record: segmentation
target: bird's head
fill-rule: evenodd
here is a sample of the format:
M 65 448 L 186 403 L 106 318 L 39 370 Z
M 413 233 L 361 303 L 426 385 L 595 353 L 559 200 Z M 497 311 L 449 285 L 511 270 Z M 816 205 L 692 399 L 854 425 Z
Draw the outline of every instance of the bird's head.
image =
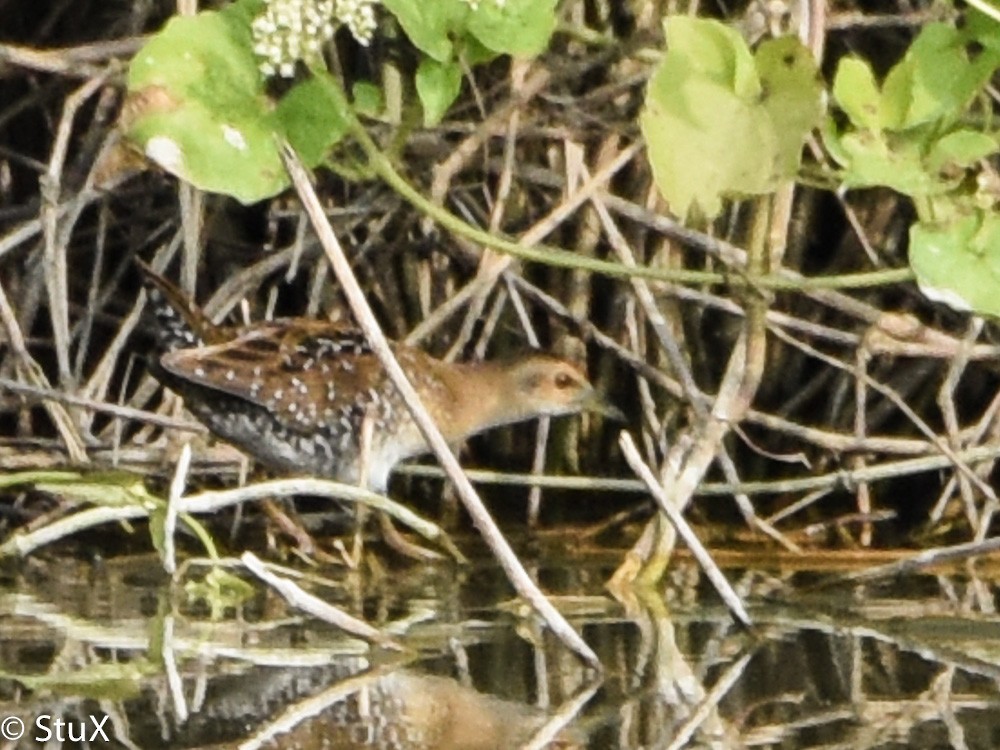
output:
M 575 365 L 554 356 L 540 353 L 530 353 L 510 364 L 508 371 L 510 377 L 511 391 L 509 398 L 521 408 L 526 415 L 539 416 L 554 416 L 585 411 L 600 413 L 610 417 L 621 418 L 621 413 L 598 393 L 583 373 Z

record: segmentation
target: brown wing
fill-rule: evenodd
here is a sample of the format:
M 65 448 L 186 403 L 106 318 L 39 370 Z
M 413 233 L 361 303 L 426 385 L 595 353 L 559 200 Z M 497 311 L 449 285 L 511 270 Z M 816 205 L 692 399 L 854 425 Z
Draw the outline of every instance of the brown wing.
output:
M 160 364 L 170 374 L 192 385 L 238 397 L 267 410 L 289 429 L 305 435 L 323 426 L 335 432 L 355 430 L 369 403 L 379 400 L 376 393 L 383 388 L 384 373 L 360 331 L 317 321 L 298 321 L 259 324 L 231 341 L 217 345 L 177 351 L 164 355 Z

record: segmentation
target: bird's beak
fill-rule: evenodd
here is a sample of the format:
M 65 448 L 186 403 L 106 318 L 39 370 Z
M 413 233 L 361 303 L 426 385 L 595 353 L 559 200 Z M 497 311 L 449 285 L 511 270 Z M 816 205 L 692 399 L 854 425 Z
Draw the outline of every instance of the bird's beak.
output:
M 612 421 L 623 423 L 628 421 L 625 414 L 605 397 L 596 390 L 592 390 L 582 404 L 583 410 L 587 412 L 600 415 Z

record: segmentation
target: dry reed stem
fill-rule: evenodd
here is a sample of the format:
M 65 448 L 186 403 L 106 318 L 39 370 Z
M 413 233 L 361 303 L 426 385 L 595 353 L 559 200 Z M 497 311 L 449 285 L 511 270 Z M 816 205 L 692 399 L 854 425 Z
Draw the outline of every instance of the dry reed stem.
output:
M 632 161 L 641 149 L 641 145 L 633 144 L 625 149 L 605 167 L 599 170 L 578 190 L 569 195 L 519 238 L 518 243 L 526 247 L 538 243 L 565 221 L 585 202 L 609 180 Z M 404 344 L 417 345 L 448 318 L 464 306 L 480 289 L 491 287 L 502 272 L 513 263 L 512 256 L 504 255 L 494 261 L 471 282 L 450 296 L 447 301 L 430 314 L 405 337 Z
M 81 407 L 85 410 L 96 413 L 107 413 L 129 420 L 182 431 L 205 434 L 207 430 L 204 426 L 196 422 L 165 417 L 160 414 L 106 402 L 101 398 L 91 398 L 71 395 L 54 389 L 34 387 L 4 378 L 0 378 L 0 388 L 39 401 Z
M 37 49 L 29 47 L 6 44 L 0 45 L 0 60 L 13 66 L 43 72 L 53 73 L 72 78 L 90 79 L 101 75 L 105 68 L 91 63 L 106 63 L 111 58 L 129 57 L 135 54 L 147 40 L 145 36 L 102 41 L 94 43 L 54 49 Z
M 354 276 L 309 181 L 308 175 L 295 154 L 287 147 L 282 150 L 286 168 L 307 211 L 336 276 L 339 280 L 357 322 L 413 417 L 421 433 L 447 473 L 474 524 L 501 565 L 514 588 L 533 608 L 560 640 L 590 666 L 599 670 L 600 662 L 592 650 L 544 595 L 528 574 L 497 526 L 466 476 L 447 442 L 422 404 L 419 396 L 397 361 Z
M 995 492 L 986 482 L 975 474 L 955 453 L 943 438 L 936 434 L 930 427 L 894 389 L 877 381 L 861 369 L 847 365 L 832 357 L 826 355 L 815 348 L 783 332 L 775 331 L 777 337 L 793 346 L 835 368 L 850 372 L 868 388 L 876 391 L 894 404 L 933 445 L 939 451 L 951 460 L 958 471 L 970 479 L 973 483 L 991 502 L 996 503 L 997 499 Z
M 292 580 L 277 575 L 269 570 L 267 565 L 251 552 L 244 552 L 240 559 L 250 572 L 281 595 L 290 605 L 305 612 L 346 632 L 383 647 L 402 651 L 402 646 L 387 634 L 331 604 L 306 591 Z
M 711 688 L 702 698 L 673 734 L 670 744 L 664 746 L 665 750 L 681 750 L 688 745 L 696 731 L 710 719 L 718 720 L 719 705 L 729 692 L 743 676 L 748 664 L 756 651 L 752 649 L 748 649 L 729 663 L 725 670 L 714 682 Z
M 69 351 L 70 339 L 69 324 L 66 247 L 69 240 L 72 226 L 79 214 L 71 211 L 67 226 L 63 226 L 61 232 L 58 222 L 63 170 L 74 120 L 81 106 L 103 86 L 111 71 L 106 70 L 86 82 L 66 99 L 56 133 L 51 157 L 41 184 L 42 210 L 41 221 L 44 237 L 44 277 L 48 295 L 49 311 L 61 386 L 69 389 L 72 379 Z
M 0 284 L 0 320 L 3 324 L 11 353 L 15 358 L 15 370 L 33 387 L 42 390 L 50 390 L 50 384 L 42 369 L 29 353 L 21 330 L 2 284 Z M 74 463 L 82 465 L 88 463 L 84 441 L 68 412 L 60 405 L 46 400 L 45 408 L 63 441 L 70 460 Z
M 181 498 L 177 503 L 177 512 L 194 515 L 215 513 L 221 509 L 259 500 L 284 497 L 307 496 L 323 497 L 362 504 L 388 514 L 430 541 L 442 544 L 457 561 L 465 560 L 446 534 L 436 525 L 425 520 L 407 508 L 384 497 L 357 487 L 327 480 L 309 479 L 286 479 L 268 481 L 224 491 L 205 491 Z M 16 555 L 24 557 L 39 548 L 94 527 L 106 524 L 145 518 L 149 516 L 149 508 L 137 504 L 124 506 L 101 506 L 86 509 L 54 521 L 32 531 L 15 533 L 0 545 L 0 557 Z
M 684 541 L 736 620 L 746 627 L 752 626 L 752 622 L 740 599 L 682 515 L 682 508 L 668 492 L 641 458 L 631 436 L 626 432 L 621 432 L 620 443 L 626 458 L 633 470 L 646 485 L 677 533 Z

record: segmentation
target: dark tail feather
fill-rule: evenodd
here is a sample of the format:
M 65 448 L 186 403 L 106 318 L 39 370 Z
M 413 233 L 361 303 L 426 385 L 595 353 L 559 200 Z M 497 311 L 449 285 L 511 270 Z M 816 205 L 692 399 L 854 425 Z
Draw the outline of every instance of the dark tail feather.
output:
M 158 274 L 142 261 L 136 258 L 135 262 L 141 272 L 144 286 L 147 291 L 149 302 L 156 320 L 155 337 L 160 348 L 165 352 L 204 346 L 210 340 L 213 327 L 200 308 L 190 302 L 178 288 Z

